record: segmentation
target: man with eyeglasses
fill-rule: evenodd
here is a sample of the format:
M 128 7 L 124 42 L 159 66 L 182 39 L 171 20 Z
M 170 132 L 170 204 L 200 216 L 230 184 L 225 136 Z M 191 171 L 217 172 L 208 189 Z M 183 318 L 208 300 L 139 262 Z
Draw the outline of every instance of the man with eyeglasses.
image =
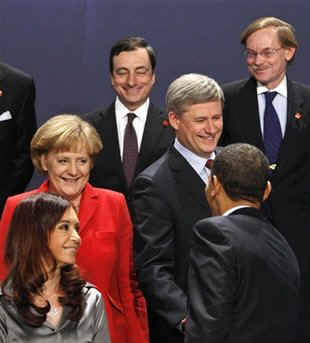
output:
M 241 43 L 245 48 L 245 56 L 248 69 L 251 76 L 248 80 L 237 81 L 224 85 L 225 103 L 223 115 L 224 123 L 222 144 L 241 143 L 249 143 L 261 149 L 268 156 L 272 189 L 271 196 L 264 204 L 265 213 L 276 227 L 286 238 L 297 255 L 302 275 L 301 300 L 302 306 L 296 343 L 309 342 L 310 336 L 309 324 L 310 316 L 310 250 L 308 246 L 310 226 L 310 87 L 290 80 L 287 76 L 287 67 L 293 61 L 298 45 L 293 26 L 277 18 L 271 17 L 264 17 L 256 20 L 244 29 L 241 35 Z
M 105 110 L 101 109 L 86 115 L 86 119 L 96 128 L 102 139 L 104 146 L 103 150 L 96 160 L 91 174 L 90 181 L 94 186 L 108 188 L 123 193 L 126 197 L 131 211 L 131 189 L 135 176 L 159 158 L 173 141 L 174 135 L 173 131 L 168 124 L 167 115 L 150 102 L 149 96 L 156 79 L 155 71 L 156 63 L 156 55 L 154 50 L 143 37 L 127 37 L 116 42 L 111 49 L 109 62 L 112 84 L 117 96 L 115 101 Z

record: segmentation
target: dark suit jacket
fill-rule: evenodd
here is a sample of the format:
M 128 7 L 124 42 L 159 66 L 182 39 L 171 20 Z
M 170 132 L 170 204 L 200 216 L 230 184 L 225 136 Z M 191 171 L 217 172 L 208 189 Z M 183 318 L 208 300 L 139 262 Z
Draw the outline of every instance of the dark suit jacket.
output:
M 131 190 L 128 189 L 126 182 L 121 159 L 118 138 L 115 114 L 115 104 L 113 103 L 104 111 L 100 110 L 86 115 L 85 119 L 91 123 L 97 130 L 103 142 L 104 148 L 95 161 L 95 165 L 91 173 L 90 183 L 97 187 L 101 187 L 111 189 L 123 193 L 129 202 L 131 197 Z M 150 102 L 141 145 L 138 157 L 136 171 L 136 175 L 158 159 L 167 149 L 173 141 L 174 133 L 170 125 L 166 126 L 167 122 L 167 117 L 163 112 L 158 109 Z
M 36 129 L 36 121 L 34 105 L 35 95 L 35 88 L 32 78 L 21 71 L 0 62 L 0 161 L 0 215 L 3 209 L 5 201 L 7 197 L 24 191 L 31 178 L 33 171 L 33 166 L 30 157 L 30 142 Z
M 190 264 L 188 278 L 189 310 L 189 318 L 186 324 L 185 343 L 263 343 L 276 342 L 287 343 L 291 342 L 295 334 L 298 311 L 299 268 L 295 255 L 282 235 L 261 215 L 260 211 L 254 208 L 242 208 L 228 216 L 208 218 L 200 221 L 194 226 L 193 242 L 190 257 Z
M 187 282 L 186 278 L 188 266 L 188 258 L 192 234 L 191 230 L 195 222 L 210 215 L 210 210 L 205 199 L 204 189 L 205 185 L 199 176 L 190 165 L 173 146 L 168 152 L 137 177 L 134 188 L 134 207 L 136 212 L 135 229 L 136 267 L 141 289 L 146 299 L 150 313 L 150 324 L 151 342 L 161 341 L 170 342 L 183 342 L 184 336 L 176 328 L 178 324 L 186 315 L 187 289 Z
M 310 328 L 308 324 L 310 316 L 310 250 L 308 246 L 310 223 L 310 101 L 310 87 L 288 80 L 287 88 L 288 92 L 288 101 L 287 122 L 285 135 L 280 148 L 278 164 L 276 169 L 271 176 L 272 190 L 270 198 L 264 206 L 265 212 L 270 218 L 275 226 L 286 238 L 297 256 L 301 270 L 303 282 L 301 286 L 304 307 L 299 329 L 298 343 L 309 342 L 310 338 Z M 223 117 L 224 121 L 223 140 L 223 145 L 238 142 L 244 142 L 254 145 L 264 151 L 263 142 L 259 121 L 256 85 L 256 81 L 251 77 L 249 80 L 237 81 L 223 86 L 225 97 L 225 103 Z

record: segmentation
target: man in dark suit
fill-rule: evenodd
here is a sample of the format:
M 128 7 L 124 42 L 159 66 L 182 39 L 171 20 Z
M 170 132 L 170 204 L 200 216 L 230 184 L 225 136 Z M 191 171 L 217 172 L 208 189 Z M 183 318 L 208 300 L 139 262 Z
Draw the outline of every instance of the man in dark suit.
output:
M 96 160 L 91 174 L 90 181 L 92 185 L 111 189 L 124 193 L 130 203 L 131 197 L 131 188 L 134 177 L 162 155 L 173 141 L 173 130 L 169 127 L 167 116 L 150 102 L 149 96 L 155 81 L 156 56 L 154 49 L 141 37 L 129 37 L 119 41 L 112 47 L 110 55 L 110 68 L 112 85 L 117 95 L 116 101 L 111 104 L 107 109 L 94 112 L 87 115 L 85 119 L 95 126 L 103 141 L 104 149 Z M 126 179 L 123 163 L 125 159 L 126 146 L 132 143 L 126 143 L 126 128 L 129 121 L 128 113 L 134 113 L 132 124 L 135 131 L 136 138 L 135 142 L 138 155 L 129 157 L 132 168 L 131 175 Z
M 30 157 L 30 142 L 36 129 L 36 120 L 34 104 L 35 98 L 35 87 L 32 78 L 21 71 L 6 64 L 0 63 L 0 166 L 0 216 L 2 211 L 7 197 L 24 191 L 33 174 L 33 166 Z
M 220 151 L 214 160 L 206 193 L 208 202 L 214 217 L 201 220 L 195 225 L 190 256 L 190 264 L 188 276 L 189 313 L 186 328 L 185 343 L 250 343 L 273 342 L 290 343 L 295 336 L 299 305 L 299 271 L 297 259 L 284 237 L 270 223 L 259 210 L 262 202 L 270 193 L 271 185 L 269 181 L 269 164 L 263 153 L 251 144 L 231 144 Z
M 310 342 L 310 331 L 308 323 L 310 319 L 310 251 L 308 247 L 310 219 L 310 87 L 301 84 L 288 79 L 286 73 L 288 64 L 294 59 L 297 47 L 297 42 L 294 28 L 289 24 L 279 19 L 271 17 L 258 19 L 249 25 L 241 34 L 241 42 L 245 48 L 245 56 L 251 79 L 239 81 L 222 86 L 225 94 L 223 141 L 223 145 L 239 142 L 249 143 L 263 150 L 270 161 L 272 190 L 271 196 L 264 205 L 265 212 L 275 226 L 286 238 L 296 254 L 300 265 L 302 276 L 302 297 L 304 306 L 299 324 L 297 343 Z M 268 95 L 274 95 L 272 103 L 268 103 Z M 270 121 L 272 112 L 274 118 Z
M 223 92 L 216 82 L 206 76 L 197 74 L 187 74 L 178 78 L 169 86 L 166 97 L 169 120 L 176 133 L 176 138 L 174 144 L 166 154 L 136 177 L 134 188 L 134 206 L 136 213 L 135 228 L 136 266 L 139 284 L 148 304 L 151 343 L 166 342 L 175 343 L 184 341 L 183 326 L 186 316 L 187 288 L 186 278 L 192 226 L 198 220 L 210 215 L 210 210 L 204 198 L 204 188 L 206 184 L 209 172 L 206 166 L 206 161 L 215 157 L 215 152 L 222 130 L 222 118 Z

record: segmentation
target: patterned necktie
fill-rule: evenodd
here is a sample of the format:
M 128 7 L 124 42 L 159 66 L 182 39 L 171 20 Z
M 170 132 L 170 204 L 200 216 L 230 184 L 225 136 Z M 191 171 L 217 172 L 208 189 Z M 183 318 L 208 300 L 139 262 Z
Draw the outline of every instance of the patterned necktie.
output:
M 265 155 L 268 157 L 270 165 L 271 164 L 277 163 L 278 155 L 282 139 L 281 127 L 279 119 L 275 109 L 272 103 L 273 100 L 277 94 L 277 92 L 265 92 L 266 105 L 265 109 L 264 118 L 264 141 Z
M 123 153 L 123 167 L 128 187 L 130 187 L 132 181 L 135 173 L 137 159 L 138 153 L 138 146 L 136 132 L 133 126 L 133 121 L 136 116 L 134 113 L 127 113 L 128 121 L 125 130 L 124 140 Z

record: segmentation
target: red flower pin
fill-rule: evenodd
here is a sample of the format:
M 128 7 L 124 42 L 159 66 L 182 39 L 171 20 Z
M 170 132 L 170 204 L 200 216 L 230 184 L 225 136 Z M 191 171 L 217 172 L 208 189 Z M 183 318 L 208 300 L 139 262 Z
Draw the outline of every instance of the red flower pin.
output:
M 298 112 L 296 113 L 295 113 L 294 117 L 298 120 L 302 118 L 302 114 Z
M 169 125 L 169 121 L 165 119 L 166 120 L 163 120 L 162 124 L 164 127 L 168 127 Z

